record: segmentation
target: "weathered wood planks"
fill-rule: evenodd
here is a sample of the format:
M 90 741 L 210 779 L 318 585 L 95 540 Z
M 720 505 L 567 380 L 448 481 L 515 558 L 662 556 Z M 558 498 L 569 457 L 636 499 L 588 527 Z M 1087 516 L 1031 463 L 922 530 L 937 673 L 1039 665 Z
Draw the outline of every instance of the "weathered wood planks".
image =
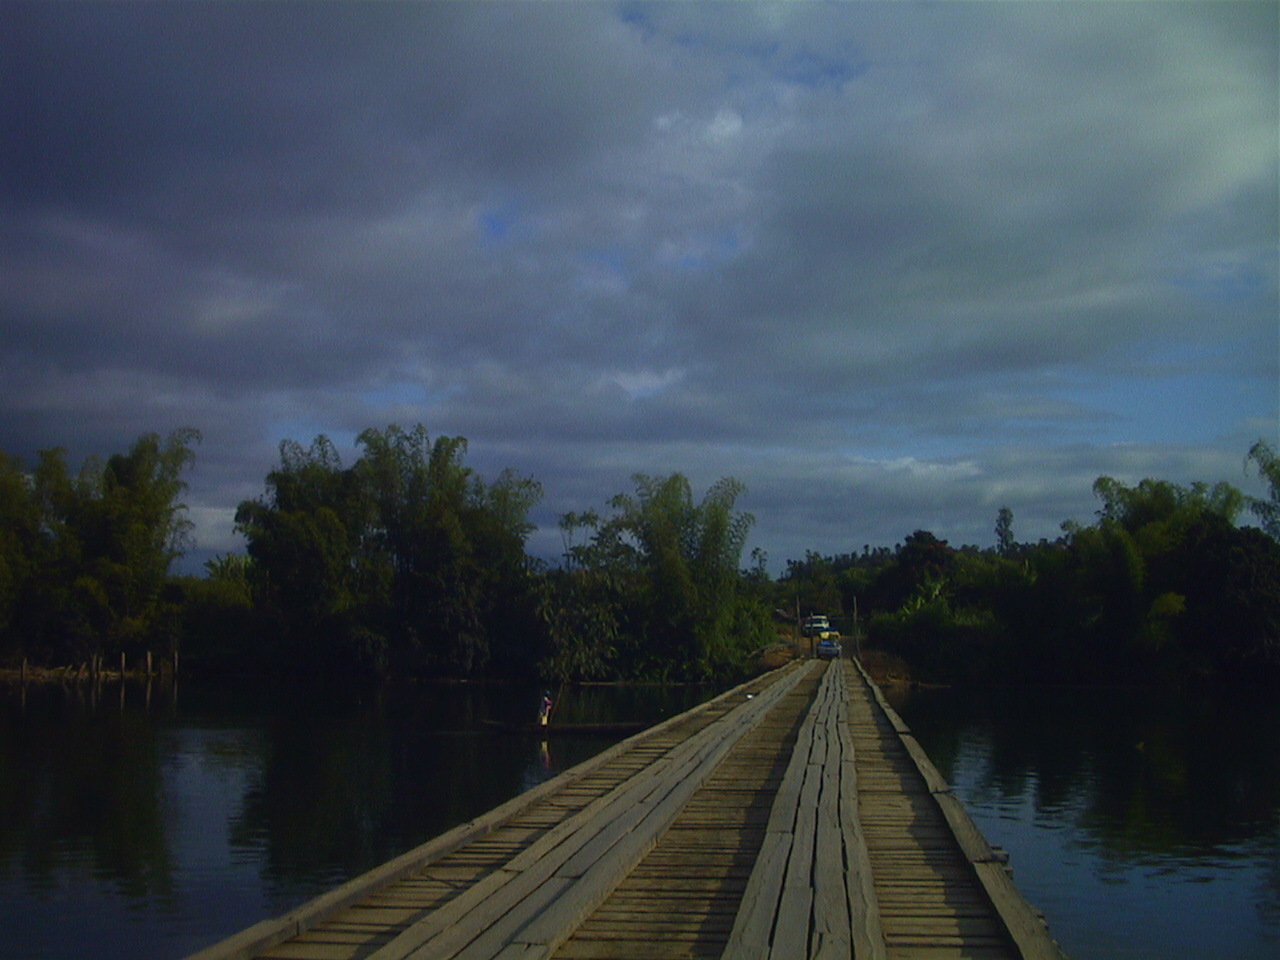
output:
M 501 831 L 509 837 L 511 828 L 539 833 L 553 827 L 715 719 L 721 717 L 741 701 L 787 676 L 788 667 L 774 673 L 755 679 L 687 712 L 669 719 L 600 753 L 595 757 L 363 875 L 275 919 L 264 921 L 193 955 L 188 960 L 240 960 L 293 954 L 279 945 L 296 940 L 317 927 L 354 924 L 355 928 L 370 930 L 370 943 L 383 941 L 403 930 L 403 924 L 380 928 L 361 919 L 371 917 L 366 904 L 371 896 L 444 869 L 453 873 L 441 879 L 459 881 L 457 864 L 482 874 L 498 869 L 502 861 L 478 850 L 475 841 Z M 413 919 L 418 919 L 458 894 L 466 886 L 440 890 L 422 901 Z M 348 950 L 348 957 L 368 957 L 373 947 L 361 947 Z
M 498 870 L 445 906 L 417 922 L 370 956 L 374 960 L 488 960 L 518 947 L 520 956 L 548 956 L 639 861 L 734 745 L 802 675 L 794 671 L 695 734 L 560 825 Z
M 879 932 L 877 907 L 868 869 L 868 859 L 856 816 L 857 773 L 853 763 L 852 741 L 848 735 L 843 660 L 828 664 L 816 697 L 804 721 L 773 806 L 767 831 L 724 954 L 727 960 L 794 960 L 884 956 L 884 942 Z
M 1043 922 L 1011 884 L 1002 855 L 994 852 L 903 722 L 856 662 L 848 674 L 850 729 L 855 746 L 860 784 L 858 811 L 870 858 L 888 956 L 905 960 L 941 960 L 946 957 L 1017 958 L 1024 960 L 1063 960 Z
M 819 684 L 814 665 L 798 685 L 734 748 L 707 783 L 695 795 L 656 847 L 554 955 L 557 960 L 657 960 L 721 956 L 759 850 L 775 795 L 793 751 L 798 729 Z
M 287 915 L 204 951 L 190 960 L 544 960 L 689 960 L 698 959 L 940 960 L 944 957 L 1060 959 L 1043 923 L 1013 888 L 1001 854 L 988 845 L 902 722 L 856 664 L 803 663 L 739 689 L 619 746 L 560 777 Z

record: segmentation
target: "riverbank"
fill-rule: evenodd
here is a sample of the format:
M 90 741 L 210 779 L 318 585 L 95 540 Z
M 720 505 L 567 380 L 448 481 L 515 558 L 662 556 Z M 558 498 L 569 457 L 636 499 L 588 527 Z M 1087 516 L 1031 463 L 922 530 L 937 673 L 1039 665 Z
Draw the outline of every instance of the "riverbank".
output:
M 107 667 L 102 658 L 95 658 L 76 664 L 61 665 L 53 667 L 33 665 L 24 660 L 17 666 L 0 667 L 0 683 L 11 685 L 42 684 L 60 684 L 151 680 L 176 676 L 178 667 L 178 657 L 156 658 L 149 652 L 130 668 L 122 655 L 118 666 Z
M 910 666 L 905 660 L 883 650 L 864 648 L 860 658 L 863 667 L 877 684 L 883 686 L 908 685 L 913 682 Z

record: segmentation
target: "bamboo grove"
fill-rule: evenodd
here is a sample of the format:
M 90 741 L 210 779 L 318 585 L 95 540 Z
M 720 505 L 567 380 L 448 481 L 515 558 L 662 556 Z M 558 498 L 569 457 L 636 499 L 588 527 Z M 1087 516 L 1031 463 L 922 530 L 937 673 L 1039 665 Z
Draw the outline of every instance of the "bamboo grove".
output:
M 1058 540 L 1019 544 L 1009 508 L 998 511 L 995 548 L 954 547 L 919 529 L 897 546 L 831 556 L 809 553 L 774 580 L 758 550 L 745 570 L 742 556 L 754 519 L 736 506 L 745 489 L 733 478 L 722 479 L 697 498 L 684 475 L 636 475 L 634 488 L 593 509 L 559 518 L 564 553 L 556 564 L 535 560 L 526 551 L 540 485 L 508 471 L 488 481 L 466 464 L 466 440 L 393 425 L 359 434 L 355 461 L 347 465 L 323 435 L 307 446 L 286 440 L 259 496 L 240 504 L 234 522 L 248 549 L 209 560 L 201 577 L 172 574 L 191 527 L 181 499 L 199 435 L 194 429 L 141 436 L 127 452 L 70 469 L 61 450 L 44 451 L 30 468 L 0 452 L 0 667 L 24 660 L 48 666 L 181 653 L 185 671 L 212 674 L 589 679 L 728 679 L 750 668 L 752 654 L 788 635 L 797 612 L 823 612 L 866 642 L 897 654 L 920 677 L 942 679 L 1180 682 L 1191 677 L 1280 679 L 1280 463 L 1267 443 L 1255 444 L 1245 461 L 1270 484 L 1270 498 L 1249 498 L 1227 483 L 1180 485 L 1148 478 L 1132 488 L 1105 476 L 1093 485 L 1101 506 L 1093 525 L 1065 524 Z M 1251 512 L 1262 528 L 1241 525 Z

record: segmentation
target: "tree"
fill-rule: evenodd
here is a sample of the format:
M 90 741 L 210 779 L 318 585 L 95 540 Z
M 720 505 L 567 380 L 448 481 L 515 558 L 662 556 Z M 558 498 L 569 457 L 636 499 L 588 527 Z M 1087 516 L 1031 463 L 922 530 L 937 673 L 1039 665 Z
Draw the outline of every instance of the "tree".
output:
M 1002 556 L 1009 556 L 1012 552 L 1015 544 L 1013 532 L 1013 511 L 1006 505 L 1000 507 L 997 516 L 995 531 L 997 542 L 997 552 Z
M 204 564 L 205 577 L 190 576 L 179 578 L 177 585 L 181 591 L 183 620 L 182 641 L 183 664 L 197 672 L 239 671 L 258 660 L 262 646 L 263 624 L 254 607 L 252 586 L 256 573 L 249 555 L 228 553 L 215 556 Z
M 171 563 L 182 553 L 190 526 L 179 498 L 186 485 L 181 476 L 195 457 L 190 445 L 200 440 L 198 431 L 180 428 L 163 439 L 153 432 L 139 437 L 126 454 L 113 454 L 105 463 L 90 457 L 73 477 L 61 449 L 44 449 L 29 477 L 14 460 L 0 463 L 0 486 L 4 495 L 0 531 L 0 622 L 6 618 L 17 647 L 40 658 L 65 662 L 176 642 L 177 610 L 164 591 Z
M 1280 543 L 1255 528 L 1239 528 L 1207 517 L 1188 532 L 1186 555 L 1191 559 L 1177 587 L 1185 597 L 1186 610 L 1182 625 L 1189 670 L 1232 679 L 1280 679 Z
M 868 593 L 870 605 L 882 612 L 894 612 L 914 597 L 927 599 L 938 596 L 946 588 L 948 575 L 953 565 L 956 551 L 929 531 L 916 530 L 905 539 L 892 562 L 883 567 L 871 582 Z
M 292 440 L 280 444 L 281 466 L 267 475 L 265 497 L 239 504 L 235 526 L 246 538 L 254 576 L 255 599 L 269 617 L 275 619 L 280 647 L 269 655 L 289 663 L 293 669 L 322 669 L 339 664 L 373 670 L 385 658 L 385 641 L 357 628 L 356 606 L 358 597 L 368 598 L 370 582 L 377 580 L 367 549 L 370 510 L 354 473 L 344 469 L 331 440 L 320 434 L 306 450 Z
M 261 601 L 276 611 L 293 657 L 311 653 L 319 669 L 353 668 L 377 673 L 391 668 L 469 674 L 484 668 L 494 643 L 512 645 L 514 635 L 528 635 L 535 603 L 524 551 L 529 511 L 541 493 L 536 483 L 505 472 L 490 486 L 462 463 L 468 446 L 462 437 L 430 438 L 421 424 L 408 431 L 394 424 L 384 430 L 366 429 L 356 440 L 364 453 L 351 468 L 344 468 L 331 442 L 321 435 L 306 451 L 290 440 L 281 445 L 281 468 L 268 474 L 266 497 L 240 504 L 236 524 L 247 537 Z
M 39 560 L 40 514 L 29 477 L 22 471 L 20 462 L 0 452 L 0 637 L 6 638 L 6 648 L 17 638 L 9 631 L 22 598 Z M 13 650 L 17 653 L 17 644 L 13 642 Z M 3 647 L 0 653 L 7 652 Z
M 694 503 L 689 481 L 678 472 L 662 478 L 637 473 L 635 495 L 621 494 L 610 500 L 613 516 L 597 524 L 589 549 L 578 549 L 574 555 L 608 574 L 616 588 L 618 635 L 624 641 L 618 655 L 633 672 L 663 676 L 709 677 L 728 668 L 741 651 L 762 639 L 761 616 L 741 591 L 740 559 L 753 518 L 734 509 L 743 487 L 738 481 L 726 477 L 712 486 L 698 505 Z
M 1261 521 L 1263 530 L 1273 538 L 1280 541 L 1280 458 L 1266 442 L 1259 440 L 1250 449 L 1246 458 L 1246 465 L 1250 460 L 1255 464 L 1260 474 L 1268 483 L 1270 496 L 1268 500 L 1252 497 L 1247 498 L 1248 507 Z
M 115 454 L 107 460 L 98 480 L 98 488 L 83 506 L 81 538 L 89 575 L 101 585 L 107 601 L 109 621 L 108 638 L 114 648 L 138 646 L 162 628 L 161 590 L 171 565 L 187 546 L 191 524 L 178 498 L 186 486 L 180 475 L 195 458 L 190 446 L 201 438 L 197 430 L 188 428 L 173 432 L 164 440 L 152 432 L 139 438 L 125 455 Z
M 1187 488 L 1168 481 L 1145 479 L 1132 488 L 1108 476 L 1101 476 L 1094 482 L 1093 491 L 1104 503 L 1098 514 L 1102 520 L 1119 523 L 1131 532 L 1151 524 L 1189 518 L 1204 513 L 1215 515 L 1233 523 L 1245 505 L 1245 497 L 1238 489 L 1223 481 L 1211 486 L 1197 481 Z
M 490 485 L 463 464 L 468 445 L 462 437 L 439 437 L 432 443 L 421 424 L 408 432 L 393 424 L 384 431 L 366 430 L 357 438 L 365 453 L 358 465 L 376 508 L 375 540 L 391 560 L 391 621 L 386 628 L 398 655 L 410 662 L 467 674 L 484 667 L 495 643 L 511 647 L 512 633 L 523 630 L 533 616 L 533 587 L 527 572 L 524 544 L 532 528 L 527 516 L 542 494 L 538 484 L 506 470 Z
M 825 614 L 838 616 L 844 612 L 844 601 L 835 563 L 833 558 L 826 557 L 814 551 L 806 551 L 803 561 L 788 560 L 786 578 L 789 590 L 788 595 L 779 598 L 779 605 L 790 611 L 793 605 L 797 605 L 803 614 Z

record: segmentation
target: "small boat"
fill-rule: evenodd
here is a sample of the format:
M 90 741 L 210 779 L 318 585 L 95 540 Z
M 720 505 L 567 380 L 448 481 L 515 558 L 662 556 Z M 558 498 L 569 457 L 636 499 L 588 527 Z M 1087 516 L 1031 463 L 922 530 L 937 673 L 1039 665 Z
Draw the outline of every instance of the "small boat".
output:
M 603 735 L 630 734 L 642 731 L 653 724 L 636 721 L 628 722 L 604 722 L 566 723 L 553 721 L 545 725 L 534 722 L 521 723 L 487 719 L 482 722 L 487 726 L 515 733 L 567 735 Z

